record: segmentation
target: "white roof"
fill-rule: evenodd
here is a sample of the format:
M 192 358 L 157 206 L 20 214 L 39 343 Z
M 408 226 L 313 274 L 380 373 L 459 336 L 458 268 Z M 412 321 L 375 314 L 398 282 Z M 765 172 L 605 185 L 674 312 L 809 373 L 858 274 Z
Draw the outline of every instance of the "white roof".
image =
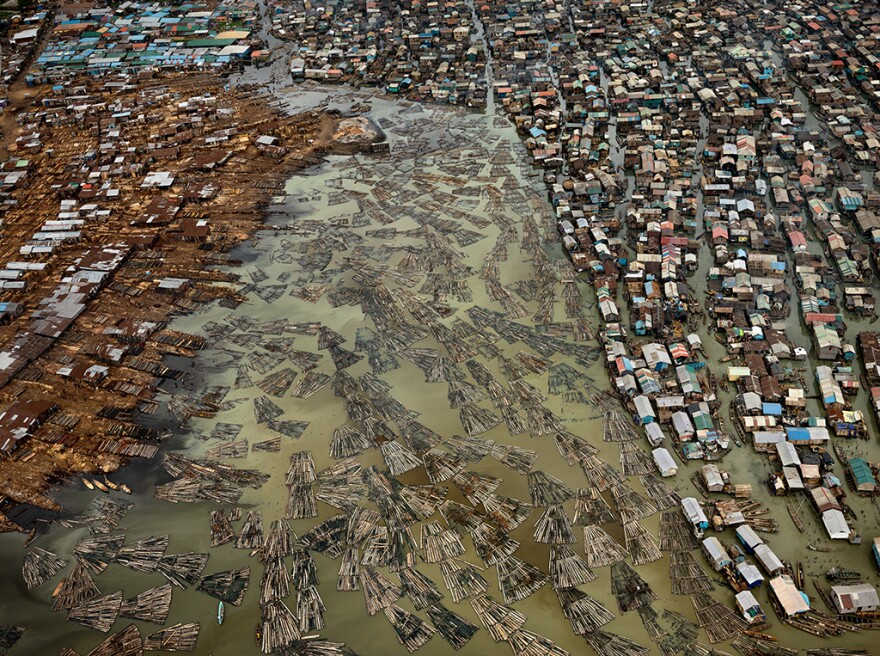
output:
M 784 565 L 768 545 L 764 544 L 760 544 L 755 547 L 754 552 L 755 556 L 767 572 L 771 573 L 783 569 Z
M 809 611 L 810 607 L 808 602 L 797 588 L 790 577 L 786 575 L 782 575 L 772 579 L 768 582 L 787 616 Z
M 677 471 L 677 465 L 667 449 L 661 447 L 653 450 L 652 453 L 655 462 L 661 474 L 664 474 L 664 472 Z
M 850 533 L 850 529 L 843 514 L 840 510 L 833 509 L 825 511 L 822 515 L 822 520 L 828 534 L 831 539 L 847 539 Z

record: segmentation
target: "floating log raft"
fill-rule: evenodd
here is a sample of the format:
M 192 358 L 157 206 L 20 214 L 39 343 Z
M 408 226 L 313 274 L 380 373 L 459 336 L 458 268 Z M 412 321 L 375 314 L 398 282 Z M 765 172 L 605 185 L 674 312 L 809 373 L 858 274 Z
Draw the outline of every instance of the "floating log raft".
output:
M 236 424 L 220 422 L 216 424 L 208 439 L 224 441 L 233 441 L 239 434 L 243 427 L 243 424 Z
M 735 637 L 731 642 L 731 646 L 744 656 L 798 656 L 801 651 L 785 647 L 775 642 L 741 634 Z
M 548 577 L 532 565 L 513 556 L 509 556 L 496 562 L 499 588 L 506 603 L 514 603 L 527 597 L 535 592 L 547 583 Z
M 298 619 L 299 629 L 302 634 L 309 633 L 323 629 L 325 625 L 323 614 L 325 610 L 324 604 L 315 586 L 309 586 L 298 591 L 296 609 L 296 615 Z
M 489 632 L 495 642 L 506 641 L 515 632 L 522 628 L 526 621 L 526 616 L 518 611 L 498 603 L 488 595 L 480 594 L 471 600 L 471 606 L 483 625 Z
M 533 535 L 535 541 L 548 544 L 571 544 L 577 541 L 570 521 L 562 505 L 553 505 L 548 507 L 535 523 Z
M 678 508 L 681 500 L 680 495 L 672 489 L 655 474 L 648 474 L 640 477 L 640 481 L 646 491 L 647 496 L 658 510 L 664 510 L 670 508 Z
M 569 621 L 575 634 L 580 635 L 585 635 L 597 630 L 614 619 L 614 614 L 598 601 L 575 587 L 557 589 L 557 595 L 564 614 Z
M 515 472 L 524 475 L 528 474 L 538 457 L 537 452 L 513 445 L 494 445 L 489 452 L 491 456 Z
M 533 506 L 546 506 L 560 504 L 572 498 L 575 494 L 562 481 L 540 470 L 528 473 L 528 485 L 532 503 Z
M 22 576 L 29 590 L 39 586 L 67 567 L 69 561 L 58 557 L 56 554 L 39 548 L 34 548 L 26 554 L 22 566 Z
M 452 597 L 453 601 L 457 603 L 470 596 L 486 592 L 488 584 L 473 565 L 465 563 L 463 567 L 458 561 L 444 561 L 440 563 L 441 572 L 444 582 Z
M 501 484 L 501 479 L 485 475 L 481 475 L 474 472 L 464 472 L 455 475 L 452 480 L 468 501 L 475 505 L 483 503 Z
M 233 540 L 236 538 L 232 525 L 223 509 L 211 511 L 211 547 L 215 548 Z
M 596 488 L 578 488 L 576 493 L 575 502 L 574 518 L 572 523 L 577 526 L 584 526 L 592 524 L 603 524 L 617 521 L 617 517 L 605 500 Z
M 417 616 L 408 612 L 396 605 L 392 605 L 384 609 L 384 613 L 394 629 L 400 643 L 406 647 L 410 653 L 414 652 L 426 643 L 436 632 L 435 628 Z
M 195 650 L 200 627 L 199 623 L 180 623 L 149 635 L 144 640 L 144 649 L 148 651 L 190 652 Z
M 408 446 L 415 452 L 422 453 L 431 449 L 442 441 L 442 437 L 419 422 L 413 419 L 402 423 L 398 421 L 399 431 L 405 440 Z
M 310 451 L 303 451 L 294 453 L 290 457 L 290 464 L 286 478 L 286 485 L 301 485 L 314 483 L 317 479 L 315 467 Z
M 705 593 L 691 598 L 699 624 L 706 630 L 710 643 L 714 644 L 731 639 L 746 630 L 748 626 L 744 619 L 732 609 Z
M 291 582 L 294 588 L 298 589 L 302 589 L 319 583 L 317 567 L 310 553 L 307 549 L 301 549 L 293 552 L 293 565 L 291 571 Z
M 607 442 L 629 442 L 638 439 L 640 433 L 633 423 L 620 413 L 616 411 L 607 411 L 604 413 L 603 426 L 603 440 Z
M 421 525 L 420 547 L 423 552 L 423 557 L 426 563 L 437 563 L 443 560 L 451 559 L 464 554 L 465 548 L 458 534 L 452 530 L 444 529 L 438 522 L 429 522 Z
M 628 555 L 625 549 L 620 545 L 605 531 L 597 525 L 586 525 L 584 529 L 584 545 L 587 565 L 592 568 L 600 567 L 622 562 L 626 559 Z
M 170 583 L 144 591 L 120 605 L 119 611 L 120 615 L 128 618 L 158 624 L 164 624 L 170 611 L 170 607 L 172 599 L 172 587 Z
M 511 555 L 519 548 L 519 543 L 502 530 L 484 522 L 470 532 L 477 554 L 486 566 L 494 565 L 498 559 Z
M 494 495 L 490 495 L 483 503 L 488 517 L 492 521 L 504 531 L 508 532 L 513 530 L 525 521 L 530 515 L 532 509 L 532 505 L 512 498 Z
M 347 339 L 329 327 L 323 325 L 318 329 L 317 338 L 318 336 L 317 347 L 320 350 L 330 349 L 330 348 L 347 342 Z
M 697 562 L 690 551 L 672 551 L 670 558 L 670 570 L 671 590 L 673 594 L 691 596 L 711 591 L 714 586 L 709 578 Z
M 596 651 L 599 656 L 648 656 L 650 650 L 627 638 L 618 635 L 603 631 L 595 631 L 584 636 L 588 644 Z
M 659 531 L 661 551 L 691 551 L 699 547 L 699 542 L 693 534 L 693 529 L 679 510 L 671 510 L 663 513 L 662 512 Z
M 488 410 L 479 406 L 472 404 L 468 404 L 460 408 L 459 415 L 461 424 L 467 433 L 471 436 L 479 435 L 490 430 L 502 422 L 495 414 Z
M 290 368 L 284 368 L 265 377 L 256 383 L 257 387 L 267 394 L 279 398 L 284 396 L 297 376 L 297 372 Z
M 85 562 L 79 561 L 74 569 L 68 577 L 64 578 L 55 593 L 52 605 L 52 611 L 68 610 L 84 604 L 100 595 L 100 591 L 86 568 Z
M 358 558 L 358 550 L 353 545 L 345 548 L 339 568 L 336 590 L 341 591 L 355 591 L 359 589 L 360 570 Z
M 351 426 L 344 426 L 335 430 L 333 436 L 330 446 L 330 455 L 335 459 L 341 459 L 355 456 L 374 445 L 362 432 Z
M 477 387 L 465 381 L 453 380 L 448 382 L 448 399 L 450 407 L 454 409 L 459 409 L 469 404 L 473 404 L 477 403 L 485 398 L 485 394 Z
M 0 656 L 5 656 L 7 650 L 11 649 L 20 639 L 24 632 L 25 628 L 11 625 L 0 625 Z M 64 656 L 63 652 L 61 656 Z
M 250 576 L 250 567 L 244 567 L 216 573 L 203 577 L 197 586 L 198 590 L 225 602 L 236 606 L 240 605 L 247 590 Z
M 569 656 L 568 652 L 558 647 L 551 641 L 545 637 L 527 630 L 521 629 L 512 634 L 508 640 L 515 656 Z
M 290 519 L 298 519 L 318 517 L 316 490 L 314 486 L 309 484 L 301 485 L 292 485 L 288 487 L 289 494 L 286 513 L 286 517 Z M 344 501 L 342 503 L 346 505 Z
M 209 461 L 217 461 L 225 459 L 238 459 L 247 457 L 249 446 L 247 440 L 240 440 L 218 445 L 207 450 L 205 454 L 205 459 Z
M 662 554 L 654 538 L 642 525 L 635 521 L 628 522 L 623 525 L 626 548 L 630 555 L 634 565 L 641 565 L 656 561 L 662 558 Z
M 608 463 L 597 455 L 592 455 L 581 459 L 580 464 L 583 471 L 592 485 L 601 491 L 605 491 L 617 484 L 623 484 L 625 481 L 624 477 Z
M 466 462 L 459 457 L 434 448 L 423 455 L 422 458 L 429 480 L 433 483 L 439 483 L 448 480 L 458 473 L 464 470 L 466 466 Z
M 260 396 L 255 398 L 253 403 L 256 422 L 258 424 L 266 423 L 271 420 L 275 419 L 283 414 L 283 410 L 266 396 Z
M 421 465 L 422 461 L 408 448 L 392 440 L 381 444 L 380 449 L 383 459 L 392 476 L 398 476 Z
M 624 524 L 648 517 L 658 511 L 655 505 L 649 500 L 643 497 L 630 487 L 624 484 L 617 484 L 611 486 L 612 497 L 621 521 Z
M 294 398 L 307 399 L 314 395 L 326 386 L 330 381 L 330 376 L 324 373 L 313 371 L 309 371 L 292 387 L 291 394 Z M 331 351 L 335 363 L 337 364 L 337 368 L 341 368 L 337 360 L 342 352 L 349 353 L 341 349 L 338 351 Z M 354 354 L 348 354 L 357 358 L 352 363 L 352 364 L 360 359 L 360 356 L 354 356 Z
M 634 442 L 620 442 L 619 447 L 621 470 L 625 476 L 646 475 L 657 471 L 657 468 L 651 456 L 644 451 Z
M 442 593 L 438 590 L 432 581 L 418 570 L 413 567 L 400 569 L 398 573 L 401 583 L 402 590 L 404 594 L 411 602 L 416 610 L 422 610 L 440 601 L 443 597 Z
M 282 421 L 272 420 L 268 422 L 268 427 L 272 430 L 297 440 L 303 433 L 310 423 L 303 421 L 288 420 Z
M 108 536 L 99 536 L 83 539 L 75 546 L 73 552 L 82 564 L 97 574 L 103 572 L 116 557 L 125 540 L 125 534 Z
M 141 635 L 137 627 L 133 623 L 121 631 L 107 638 L 93 650 L 87 656 L 142 656 L 144 646 Z
M 119 550 L 115 560 L 118 563 L 135 571 L 146 572 L 151 572 L 156 570 L 169 542 L 169 534 L 154 536 L 140 540 L 128 547 L 124 547 Z
M 248 512 L 247 518 L 235 543 L 235 548 L 252 550 L 261 548 L 263 543 L 263 525 L 262 512 L 258 510 Z
M 251 446 L 253 452 L 271 452 L 276 453 L 280 451 L 281 447 L 281 437 L 279 436 L 268 440 L 255 443 Z
M 318 524 L 300 537 L 300 544 L 305 547 L 323 553 L 329 558 L 334 559 L 340 556 L 344 549 L 344 543 L 347 526 L 347 517 L 343 515 L 336 515 Z
M 636 571 L 625 562 L 613 564 L 611 571 L 612 593 L 616 597 L 619 609 L 623 612 L 637 609 L 659 599 L 659 597 Z
M 111 629 L 119 614 L 122 601 L 122 591 L 92 599 L 71 609 L 68 613 L 67 619 L 106 634 Z
M 549 565 L 549 574 L 552 587 L 556 590 L 574 587 L 596 580 L 596 576 L 584 560 L 579 556 L 570 547 L 562 545 L 555 545 L 550 548 Z
M 570 466 L 580 462 L 584 459 L 597 453 L 597 449 L 580 437 L 565 431 L 561 431 L 554 434 L 554 440 L 560 454 Z
M 93 500 L 90 506 L 95 509 L 96 514 L 85 515 L 84 520 L 88 522 L 89 530 L 92 535 L 97 535 L 106 534 L 116 529 L 121 520 L 134 504 L 104 497 L 100 497 Z
M 428 608 L 427 615 L 442 636 L 454 650 L 458 650 L 465 646 L 477 631 L 478 627 L 439 604 L 434 604 Z
M 260 586 L 260 604 L 264 605 L 272 600 L 286 598 L 290 593 L 290 575 L 281 556 L 274 556 L 264 560 L 264 566 L 262 578 Z
M 458 437 L 449 439 L 444 442 L 444 446 L 458 457 L 470 463 L 474 463 L 478 462 L 489 454 L 495 447 L 494 441 L 475 437 Z
M 268 654 L 280 650 L 300 639 L 301 635 L 296 618 L 282 600 L 273 600 L 262 606 L 261 639 L 261 652 Z
M 361 588 L 363 592 L 368 612 L 371 616 L 395 603 L 402 595 L 402 589 L 386 578 L 371 566 L 365 566 L 361 573 Z

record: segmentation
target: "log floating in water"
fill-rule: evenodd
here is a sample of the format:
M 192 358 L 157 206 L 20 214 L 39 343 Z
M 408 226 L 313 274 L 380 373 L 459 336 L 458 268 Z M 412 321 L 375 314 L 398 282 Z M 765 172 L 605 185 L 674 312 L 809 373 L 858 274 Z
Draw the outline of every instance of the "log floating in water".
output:
M 439 604 L 432 604 L 427 611 L 428 616 L 444 639 L 450 644 L 454 650 L 459 650 L 471 639 L 478 629 L 478 627 Z
M 172 598 L 172 584 L 166 584 L 145 591 L 123 603 L 119 609 L 119 614 L 124 617 L 163 625 L 170 610 Z
M 144 648 L 142 637 L 137 627 L 133 623 L 121 631 L 107 638 L 93 650 L 87 656 L 141 656 Z
M 290 368 L 285 368 L 268 375 L 256 383 L 257 387 L 267 394 L 279 398 L 283 397 L 297 376 L 297 372 Z
M 681 500 L 680 495 L 672 489 L 655 474 L 648 474 L 640 477 L 640 481 L 646 491 L 647 496 L 658 510 L 664 510 L 670 508 L 678 508 Z
M 584 560 L 573 550 L 569 547 L 564 545 L 555 545 L 550 548 L 549 565 L 549 574 L 552 587 L 556 590 L 575 587 L 595 580 L 597 577 Z
M 335 459 L 340 459 L 355 456 L 374 445 L 364 434 L 355 428 L 350 426 L 344 426 L 335 430 L 330 446 L 330 455 Z
M 477 505 L 482 503 L 501 485 L 501 479 L 468 471 L 457 474 L 453 476 L 452 481 L 470 503 Z
M 711 591 L 714 586 L 709 578 L 697 562 L 690 551 L 672 551 L 670 559 L 670 570 L 671 590 L 673 594 L 691 596 Z
M 506 603 L 514 603 L 529 596 L 546 584 L 548 577 L 532 565 L 513 556 L 510 556 L 496 561 L 499 588 Z
M 393 440 L 384 442 L 380 446 L 380 450 L 384 461 L 392 476 L 398 476 L 421 465 L 422 461 L 407 447 Z
M 557 589 L 557 594 L 563 613 L 570 623 L 575 634 L 584 635 L 596 630 L 613 620 L 615 616 L 603 605 L 598 601 L 575 587 Z
M 444 446 L 447 448 L 459 458 L 471 463 L 476 463 L 489 454 L 495 447 L 494 441 L 480 438 L 467 436 L 463 437 L 450 438 L 444 442 Z
M 504 531 L 511 531 L 517 527 L 529 517 L 532 509 L 532 505 L 512 498 L 494 495 L 489 495 L 483 503 L 488 517 Z
M 133 570 L 143 572 L 151 572 L 156 570 L 169 542 L 169 534 L 154 536 L 140 540 L 130 546 L 121 548 L 114 561 Z
M 59 557 L 55 554 L 37 547 L 29 551 L 25 557 L 22 566 L 22 576 L 29 590 L 39 586 L 61 571 L 68 565 L 68 561 Z
M 484 522 L 482 522 L 470 532 L 477 554 L 486 566 L 494 565 L 498 559 L 511 555 L 519 548 L 519 542 L 511 538 L 502 530 L 497 527 Z
M 501 421 L 495 414 L 488 410 L 474 404 L 468 404 L 461 407 L 459 414 L 461 424 L 470 437 L 481 434 L 490 430 L 499 424 Z
M 336 589 L 339 591 L 354 591 L 359 589 L 359 583 L 360 573 L 357 547 L 351 546 L 347 546 L 343 554 L 339 569 Z
M 624 562 L 612 564 L 611 574 L 612 592 L 617 600 L 619 609 L 623 612 L 637 609 L 659 599 L 647 583 L 634 569 Z
M 430 481 L 433 483 L 439 483 L 448 480 L 458 473 L 464 470 L 466 466 L 466 462 L 457 456 L 445 452 L 435 448 L 430 450 L 422 456 L 422 460 Z
M 458 534 L 452 530 L 444 529 L 438 522 L 428 522 L 421 525 L 420 546 L 426 563 L 437 563 L 443 560 L 451 559 L 464 554 L 465 548 Z
M 300 640 L 301 636 L 296 618 L 283 601 L 279 600 L 273 600 L 262 606 L 261 639 L 261 651 L 267 654 L 272 653 Z
M 107 633 L 111 629 L 119 614 L 122 601 L 122 591 L 92 599 L 71 609 L 68 613 L 67 619 L 103 633 Z
M 474 594 L 484 593 L 488 588 L 488 584 L 473 565 L 465 563 L 463 567 L 459 562 L 451 560 L 440 562 L 441 572 L 445 585 L 452 596 L 453 601 L 457 603 Z
M 527 630 L 521 629 L 512 634 L 508 640 L 515 656 L 569 656 L 570 653 L 558 647 L 551 641 L 545 637 Z
M 432 581 L 418 570 L 413 567 L 399 569 L 398 573 L 401 583 L 401 588 L 404 594 L 411 602 L 416 610 L 422 610 L 427 607 L 440 601 L 443 597 L 442 593 L 438 590 Z
M 679 510 L 673 510 L 662 513 L 659 532 L 660 536 L 660 551 L 691 551 L 699 547 L 699 543 L 693 534 L 693 529 Z
M 533 535 L 536 542 L 551 544 L 571 544 L 577 541 L 573 531 L 571 523 L 562 505 L 553 505 L 548 507 L 535 523 Z
M 262 512 L 258 510 L 248 512 L 247 518 L 236 541 L 235 548 L 252 550 L 261 548 L 263 543 L 263 535 Z
M 157 570 L 173 584 L 183 589 L 198 582 L 202 572 L 209 558 L 209 554 L 203 553 L 187 552 L 187 553 L 164 556 L 159 562 Z
M 648 649 L 629 639 L 619 635 L 600 630 L 585 634 L 585 638 L 588 644 L 596 651 L 599 656 L 647 656 L 650 652 Z
M 54 595 L 52 606 L 52 611 L 68 610 L 84 604 L 100 595 L 100 591 L 89 573 L 83 561 L 79 561 L 70 575 L 63 579 Z
M 584 473 L 592 485 L 601 491 L 605 491 L 617 484 L 623 484 L 625 480 L 621 473 L 616 470 L 612 466 L 597 455 L 591 455 L 581 459 L 579 463 Z
M 480 594 L 471 600 L 471 606 L 483 625 L 489 632 L 495 642 L 506 641 L 516 631 L 522 628 L 526 621 L 526 616 L 518 611 L 498 603 L 488 595 Z
M 528 484 L 531 501 L 533 506 L 546 506 L 563 503 L 573 497 L 574 493 L 560 480 L 542 471 L 534 471 L 529 473 L 528 478 Z
M 5 652 L 13 647 L 23 635 L 25 628 L 11 625 L 0 625 L 0 647 L 1 653 L 5 656 Z M 64 656 L 63 651 L 61 656 Z
M 654 538 L 642 525 L 635 521 L 628 522 L 623 525 L 626 548 L 632 559 L 634 565 L 641 565 L 656 561 L 662 558 L 662 554 Z
M 565 431 L 554 432 L 554 440 L 560 454 L 566 461 L 570 465 L 577 464 L 587 457 L 596 454 L 597 450 L 585 440 L 580 437 Z
M 231 523 L 223 509 L 211 511 L 211 547 L 215 548 L 233 540 L 236 537 Z
M 601 527 L 594 525 L 586 525 L 584 529 L 584 545 L 587 565 L 592 568 L 604 566 L 622 562 L 627 558 L 627 552 L 606 532 Z
M 522 475 L 527 475 L 537 459 L 537 452 L 513 445 L 494 445 L 490 451 L 490 455 L 504 465 L 516 472 Z
M 260 585 L 260 604 L 264 605 L 272 600 L 286 598 L 290 593 L 290 574 L 281 556 L 274 556 L 264 559 L 264 564 L 263 573 Z
M 97 574 L 103 572 L 116 557 L 125 540 L 125 533 L 111 536 L 99 536 L 83 539 L 75 546 L 73 552 L 82 564 Z
M 240 605 L 247 590 L 250 576 L 250 567 L 244 567 L 216 573 L 202 578 L 197 586 L 198 590 L 232 605 Z
M 402 595 L 402 589 L 386 578 L 371 566 L 365 566 L 361 572 L 361 588 L 364 595 L 367 611 L 371 616 L 395 603 Z
M 293 387 L 291 394 L 294 398 L 307 399 L 325 387 L 330 382 L 330 376 L 320 372 L 312 371 L 308 371 Z M 331 351 L 335 363 L 336 363 L 340 351 Z M 361 358 L 356 356 L 358 360 Z
M 394 629 L 401 644 L 405 646 L 410 653 L 414 652 L 426 643 L 436 632 L 435 628 L 417 616 L 408 612 L 396 605 L 384 608 L 384 613 Z
M 255 443 L 251 447 L 253 452 L 279 452 L 281 447 L 281 437 L 277 437 Z
M 301 549 L 293 552 L 293 565 L 291 571 L 291 583 L 297 589 L 302 589 L 319 583 L 317 568 L 311 556 L 310 552 L 306 549 Z
M 260 396 L 255 398 L 253 402 L 255 418 L 257 424 L 267 423 L 271 420 L 276 419 L 283 414 L 283 410 L 266 396 Z
M 325 607 L 316 587 L 314 586 L 309 586 L 300 590 L 297 595 L 296 614 L 298 618 L 299 628 L 302 633 L 309 633 L 323 629 L 325 625 L 323 614 Z
M 733 638 L 748 628 L 747 624 L 741 616 L 730 608 L 705 593 L 692 597 L 692 601 L 699 624 L 706 630 L 710 643 L 715 644 Z
M 199 623 L 180 623 L 149 635 L 144 639 L 144 649 L 148 651 L 194 651 L 196 646 L 200 627 Z
M 621 521 L 624 524 L 647 517 L 657 512 L 656 506 L 649 500 L 640 495 L 626 484 L 620 483 L 611 486 L 612 497 Z
M 300 537 L 300 545 L 318 551 L 332 559 L 339 557 L 343 553 L 347 526 L 347 517 L 343 515 L 336 515 L 318 524 Z
M 592 524 L 603 524 L 617 521 L 617 517 L 605 500 L 596 488 L 592 487 L 588 488 L 578 488 L 576 494 L 573 524 L 579 526 L 584 526 Z

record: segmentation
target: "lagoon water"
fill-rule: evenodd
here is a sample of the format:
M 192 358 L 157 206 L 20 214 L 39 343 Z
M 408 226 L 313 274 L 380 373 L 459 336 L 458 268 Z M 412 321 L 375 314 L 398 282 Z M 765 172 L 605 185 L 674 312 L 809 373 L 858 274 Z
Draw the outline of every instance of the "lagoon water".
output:
M 480 270 L 497 242 L 506 242 L 508 258 L 498 262 L 498 280 L 529 312 L 514 321 L 533 328 L 540 300 L 534 298 L 535 261 L 522 246 L 524 225 L 533 220 L 546 243 L 543 252 L 559 271 L 567 271 L 541 182 L 526 161 L 514 129 L 498 117 L 382 100 L 348 91 L 332 90 L 287 97 L 288 108 L 323 101 L 345 108 L 355 101 L 372 100 L 371 116 L 388 134 L 392 155 L 330 156 L 321 167 L 293 178 L 268 213 L 277 230 L 264 230 L 238 250 L 247 301 L 234 310 L 218 306 L 176 320 L 172 328 L 208 337 L 208 346 L 195 361 L 175 364 L 191 372 L 183 382 L 163 384 L 162 411 L 147 420 L 171 431 L 162 448 L 199 458 L 220 442 L 207 438 L 218 422 L 244 425 L 238 438 L 252 445 L 278 435 L 264 424 L 256 424 L 252 401 L 265 393 L 255 386 L 235 387 L 236 377 L 246 372 L 254 383 L 276 370 L 295 366 L 285 355 L 290 349 L 320 354 L 316 370 L 332 377 L 336 369 L 328 351 L 317 349 L 317 337 L 268 328 L 271 322 L 320 322 L 348 340 L 341 347 L 365 357 L 345 371 L 356 378 L 372 371 L 364 346 L 377 328 L 356 300 L 339 291 L 361 288 L 357 274 L 377 275 L 393 293 L 406 291 L 427 304 L 436 299 L 426 282 L 449 289 L 436 298 L 448 316 L 433 315 L 448 328 L 460 320 L 473 325 L 467 310 L 475 306 L 502 313 L 502 305 L 489 297 Z M 167 554 L 196 550 L 211 553 L 205 574 L 250 565 L 251 585 L 241 606 L 227 606 L 225 624 L 216 625 L 217 600 L 193 589 L 175 590 L 167 625 L 182 622 L 202 623 L 196 654 L 221 656 L 259 654 L 253 632 L 259 620 L 260 561 L 230 544 L 210 549 L 209 513 L 220 506 L 209 502 L 173 504 L 152 498 L 155 483 L 171 480 L 157 462 L 139 462 L 114 477 L 132 487 L 134 505 L 119 525 L 128 543 L 152 535 L 171 534 Z M 249 451 L 246 458 L 225 461 L 238 467 L 262 470 L 271 476 L 261 489 L 246 489 L 238 505 L 244 510 L 262 510 L 264 526 L 286 515 L 285 475 L 292 452 L 310 451 L 319 472 L 334 463 L 328 452 L 334 430 L 349 423 L 343 401 L 328 384 L 308 399 L 269 397 L 285 411 L 279 419 L 309 422 L 300 438 L 282 437 L 280 453 Z M 21 579 L 22 535 L 0 535 L 0 623 L 24 626 L 26 633 L 11 655 L 53 655 L 68 646 L 85 655 L 105 637 L 50 611 L 50 597 L 62 574 L 29 592 Z M 803 508 L 808 534 L 797 534 L 781 500 L 770 499 L 764 483 L 770 465 L 748 447 L 735 448 L 722 463 L 736 483 L 751 483 L 757 499 L 768 505 L 782 528 L 767 540 L 782 558 L 804 562 L 808 578 L 836 563 L 861 571 L 878 584 L 868 547 L 837 546 L 828 554 L 805 551 L 806 544 L 821 540 L 818 522 Z M 552 394 L 548 386 L 549 372 L 523 378 L 547 397 L 544 406 L 564 420 L 565 428 L 599 449 L 599 456 L 619 469 L 618 445 L 602 442 L 602 410 L 591 401 L 591 390 L 609 388 L 596 341 L 574 342 L 570 334 L 565 341 L 577 345 L 580 357 L 556 351 L 549 359 L 579 372 L 571 395 Z M 362 592 L 337 592 L 339 561 L 314 552 L 326 614 L 322 638 L 346 643 L 356 654 L 405 654 L 384 614 L 367 615 Z M 391 388 L 389 393 L 443 439 L 465 435 L 457 410 L 449 407 L 447 383 L 426 383 L 424 372 L 410 360 L 373 343 L 391 369 L 375 374 Z M 514 606 L 528 617 L 525 628 L 547 637 L 572 654 L 593 653 L 564 617 L 550 584 Z M 539 454 L 533 469 L 551 473 L 573 489 L 590 485 L 583 471 L 562 459 L 551 436 L 511 435 L 503 422 L 479 437 L 532 450 Z M 596 568 L 597 580 L 580 587 L 618 616 L 603 629 L 629 638 L 659 654 L 636 612 L 620 613 L 612 596 L 609 567 Z M 165 409 L 172 396 L 199 393 L 207 386 L 226 386 L 230 408 L 209 419 L 192 418 L 184 426 Z M 661 560 L 635 569 L 662 598 L 653 604 L 665 629 L 664 609 L 697 621 L 689 598 L 670 595 L 668 553 Z M 826 641 L 790 629 L 775 618 L 763 590 L 757 594 L 781 643 L 794 647 L 835 646 L 872 649 L 871 633 L 852 634 Z M 397 273 L 401 260 L 423 258 L 437 243 L 446 244 L 470 270 L 418 272 L 416 284 L 407 288 Z M 138 573 L 114 563 L 95 580 L 103 594 L 122 589 L 126 599 L 164 582 L 162 575 Z M 527 479 L 487 456 L 467 470 L 503 479 L 495 493 L 528 501 Z M 549 545 L 536 543 L 531 534 L 542 509 L 538 509 L 510 535 L 521 543 L 515 555 L 547 572 Z M 52 525 L 32 544 L 72 560 L 73 546 L 89 533 L 85 527 Z M 476 356 L 505 388 L 509 382 L 485 343 L 492 343 L 507 358 L 531 349 L 521 341 L 511 344 L 476 326 L 482 352 Z M 437 565 L 418 564 L 444 594 L 446 607 L 480 625 L 467 600 L 453 604 Z M 96 494 L 76 483 L 55 495 L 72 513 L 84 510 Z M 481 628 L 461 653 L 494 655 L 511 653 Z M 317 518 L 290 521 L 297 536 L 340 511 L 319 501 Z M 855 500 L 869 541 L 878 525 L 876 504 Z M 698 465 L 690 465 L 668 482 L 684 496 L 693 494 L 689 477 Z M 430 656 L 453 653 L 438 633 L 418 652 Z M 567 323 L 561 282 L 556 280 L 553 322 Z M 356 458 L 363 466 L 385 467 L 379 449 L 369 449 Z M 581 280 L 585 316 L 599 329 L 588 284 Z M 429 482 L 421 466 L 398 477 L 407 486 Z M 494 566 L 483 571 L 493 599 L 501 600 Z M 703 330 L 710 364 L 724 354 L 720 346 Z M 411 347 L 447 351 L 430 333 Z M 463 560 L 483 568 L 468 536 Z M 719 584 L 712 595 L 732 606 L 734 593 Z M 660 513 L 640 522 L 657 537 Z M 468 503 L 451 482 L 445 482 L 451 500 Z M 617 524 L 603 527 L 617 540 L 624 541 Z M 577 526 L 575 550 L 583 555 L 583 534 Z M 627 484 L 643 494 L 638 477 L 627 477 Z M 160 628 L 136 621 L 144 635 Z M 130 621 L 119 618 L 111 631 L 121 631 Z M 475 385 L 463 361 L 457 367 Z M 701 287 L 702 270 L 692 280 Z M 398 604 L 413 611 L 405 597 Z M 564 504 L 570 518 L 574 502 Z M 295 606 L 295 591 L 286 602 Z

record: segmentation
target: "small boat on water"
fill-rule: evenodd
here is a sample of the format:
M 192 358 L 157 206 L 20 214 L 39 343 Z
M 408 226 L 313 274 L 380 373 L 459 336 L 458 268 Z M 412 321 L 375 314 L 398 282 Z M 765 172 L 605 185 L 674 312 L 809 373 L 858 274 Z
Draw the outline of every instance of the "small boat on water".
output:
M 95 488 L 91 481 L 88 479 L 84 477 L 81 478 L 81 479 L 84 485 L 90 490 L 94 490 Z
M 103 492 L 108 493 L 109 493 L 109 489 L 103 483 L 96 479 L 93 479 L 93 483 L 96 488 Z
M 123 484 L 119 484 L 119 489 L 125 493 L 130 495 L 132 492 L 130 488 L 127 485 Z
M 218 605 L 217 616 L 218 625 L 222 625 L 224 620 L 225 614 L 225 610 L 223 601 L 220 601 Z
M 103 482 L 109 489 L 116 490 L 120 490 L 119 486 L 115 483 L 111 481 L 106 477 L 105 477 Z

